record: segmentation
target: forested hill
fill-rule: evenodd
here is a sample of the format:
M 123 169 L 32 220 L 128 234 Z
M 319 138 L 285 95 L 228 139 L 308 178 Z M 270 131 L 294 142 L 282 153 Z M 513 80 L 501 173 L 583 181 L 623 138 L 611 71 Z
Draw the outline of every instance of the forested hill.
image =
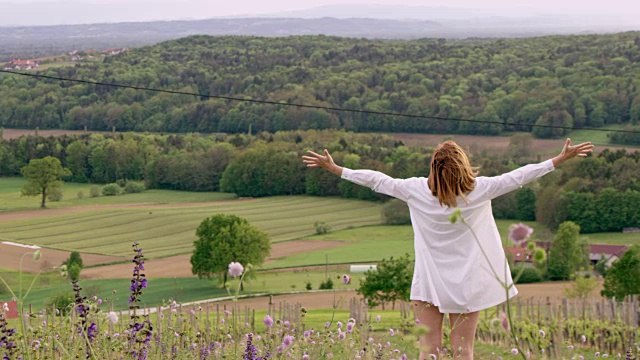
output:
M 636 123 L 640 117 L 640 32 L 607 35 L 559 36 L 519 39 L 447 41 L 439 39 L 381 41 L 319 36 L 304 36 L 280 38 L 194 36 L 137 49 L 105 59 L 103 63 L 79 64 L 73 67 L 47 69 L 43 74 L 111 83 L 283 102 L 432 116 L 483 120 L 487 123 L 443 121 L 338 112 L 232 101 L 55 81 L 0 74 L 0 126 L 28 128 L 55 128 L 103 130 L 123 130 L 181 132 L 237 132 L 324 128 L 342 128 L 355 131 L 418 132 L 496 134 L 506 130 L 531 131 L 531 124 L 596 127 L 617 123 Z M 562 136 L 566 130 L 534 127 L 533 134 L 540 137 Z

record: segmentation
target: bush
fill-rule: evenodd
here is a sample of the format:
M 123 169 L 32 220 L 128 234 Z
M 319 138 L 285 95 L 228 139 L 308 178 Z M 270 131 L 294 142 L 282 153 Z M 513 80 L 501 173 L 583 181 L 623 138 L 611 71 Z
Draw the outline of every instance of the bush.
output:
M 49 193 L 47 195 L 48 200 L 55 202 L 61 201 L 62 200 L 64 195 L 62 190 L 59 188 L 53 188 L 55 189 L 51 189 Z
M 326 234 L 331 232 L 332 229 L 330 225 L 320 221 L 316 221 L 314 225 L 315 227 L 315 233 L 318 235 Z
M 66 292 L 61 292 L 49 298 L 45 305 L 48 309 L 54 308 L 59 311 L 59 315 L 66 315 L 70 313 L 71 305 L 74 301 L 74 294 L 70 291 L 64 291 Z
M 147 189 L 146 188 L 145 184 L 143 182 L 135 181 L 127 181 L 125 184 L 124 189 L 124 193 L 130 194 L 131 193 L 140 193 Z
M 323 290 L 324 289 L 333 289 L 334 285 L 332 280 L 330 279 L 332 278 L 328 278 L 325 282 L 321 282 L 319 289 Z
M 306 287 L 305 285 L 306 290 L 312 290 L 312 286 L 311 282 L 306 282 Z
M 406 203 L 400 200 L 392 199 L 386 203 L 383 207 L 381 215 L 384 224 L 389 225 L 406 225 L 411 224 L 411 220 L 410 216 L 409 209 Z
M 115 183 L 105 185 L 102 189 L 102 195 L 107 196 L 114 196 L 119 195 L 121 191 L 121 187 L 117 184 Z
M 80 276 L 80 271 L 81 273 L 82 268 L 80 265 L 76 264 L 72 264 L 67 267 L 67 274 L 70 280 L 79 280 Z
M 99 197 L 101 192 L 99 187 L 97 186 L 92 186 L 90 189 L 90 197 L 95 198 L 95 197 Z
M 522 273 L 520 277 L 516 283 L 521 284 L 534 283 L 542 281 L 542 275 L 539 269 L 532 267 L 524 267 L 523 271 L 521 267 L 523 266 L 516 266 L 511 271 L 513 279 L 522 271 Z

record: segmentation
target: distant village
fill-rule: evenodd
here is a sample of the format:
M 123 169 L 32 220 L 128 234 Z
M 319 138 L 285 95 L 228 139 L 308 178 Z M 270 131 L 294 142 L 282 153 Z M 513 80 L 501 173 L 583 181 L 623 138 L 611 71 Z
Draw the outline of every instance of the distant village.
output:
M 38 70 L 43 62 L 50 61 L 51 58 L 39 59 L 28 59 L 24 60 L 19 58 L 16 58 L 4 64 L 4 70 L 20 70 L 24 71 L 33 70 Z M 118 49 L 108 49 L 99 51 L 89 50 L 82 50 L 84 51 L 75 50 L 68 53 L 69 59 L 72 62 L 77 62 L 85 60 L 87 58 L 91 58 L 97 55 L 116 55 L 128 51 L 127 47 Z

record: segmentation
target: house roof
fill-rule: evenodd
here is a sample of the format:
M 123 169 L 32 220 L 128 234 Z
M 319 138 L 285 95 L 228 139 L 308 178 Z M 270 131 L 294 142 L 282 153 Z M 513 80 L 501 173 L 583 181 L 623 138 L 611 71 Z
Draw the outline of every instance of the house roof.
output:
M 591 254 L 598 254 L 621 257 L 625 253 L 628 248 L 627 246 L 621 245 L 596 244 L 590 244 L 589 246 Z
M 505 253 L 509 253 L 512 255 L 515 262 L 531 262 L 533 261 L 532 256 L 527 253 L 527 249 L 522 247 L 504 247 Z

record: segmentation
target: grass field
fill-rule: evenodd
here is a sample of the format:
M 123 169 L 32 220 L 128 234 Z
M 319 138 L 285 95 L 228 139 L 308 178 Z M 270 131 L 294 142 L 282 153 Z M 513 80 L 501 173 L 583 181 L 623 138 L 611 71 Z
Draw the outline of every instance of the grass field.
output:
M 73 206 L 87 206 L 117 204 L 148 203 L 168 204 L 173 203 L 210 202 L 210 201 L 227 200 L 236 198 L 235 194 L 211 192 L 190 192 L 152 189 L 139 193 L 114 196 L 89 197 L 91 187 L 102 185 L 71 183 L 65 183 L 62 188 L 64 195 L 61 201 L 54 202 L 48 201 L 46 206 L 51 209 Z M 23 210 L 39 210 L 41 197 L 27 197 L 21 196 L 21 187 L 25 182 L 23 178 L 0 178 L 0 212 Z M 84 198 L 77 198 L 81 191 Z
M 217 213 L 228 213 L 247 218 L 252 224 L 269 234 L 274 242 L 302 237 L 313 233 L 315 221 L 325 221 L 335 229 L 376 224 L 380 222 L 380 204 L 366 201 L 301 196 L 276 197 L 218 202 L 187 206 L 116 208 L 87 211 L 44 218 L 38 218 L 4 223 L 0 230 L 0 240 L 31 244 L 63 250 L 74 250 L 82 252 L 128 256 L 130 252 L 130 245 L 134 240 L 142 244 L 148 257 L 160 257 L 188 253 L 192 251 L 192 243 L 195 239 L 195 230 L 203 219 Z
M 322 265 L 327 261 L 332 264 L 339 264 L 371 262 L 378 261 L 382 258 L 397 257 L 406 253 L 413 254 L 413 234 L 411 226 L 393 226 L 375 225 L 339 231 L 324 235 L 317 235 L 309 236 L 308 239 L 341 241 L 344 245 L 338 247 L 289 256 L 265 266 L 266 269 L 293 267 L 309 265 Z M 627 245 L 640 244 L 640 233 L 598 233 L 596 234 L 580 235 L 590 243 Z M 504 246 L 514 246 L 507 237 L 510 225 L 520 221 L 506 220 L 497 220 L 498 229 L 502 237 Z M 547 231 L 540 225 L 534 222 L 522 222 L 534 228 L 533 239 L 539 238 L 537 233 L 542 233 L 544 238 L 548 237 Z

